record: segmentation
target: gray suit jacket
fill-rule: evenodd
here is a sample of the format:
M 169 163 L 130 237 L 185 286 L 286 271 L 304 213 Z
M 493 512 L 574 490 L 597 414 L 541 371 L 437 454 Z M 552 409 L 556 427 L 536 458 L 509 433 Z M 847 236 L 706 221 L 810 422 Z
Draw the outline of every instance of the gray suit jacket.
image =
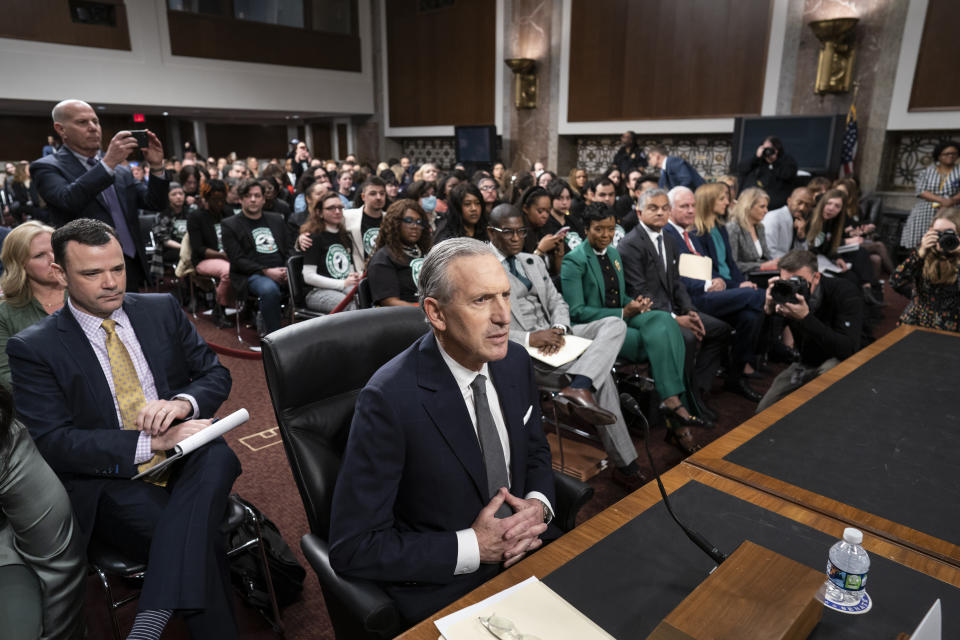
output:
M 523 345 L 525 333 L 546 329 L 554 325 L 562 325 L 569 328 L 571 325 L 568 306 L 553 284 L 543 260 L 531 254 L 522 252 L 516 255 L 519 264 L 525 275 L 532 283 L 531 293 L 535 293 L 549 322 L 548 326 L 538 326 L 536 317 L 529 313 L 523 313 L 518 304 L 519 294 L 524 285 L 507 270 L 511 285 L 511 316 L 510 339 Z
M 737 220 L 730 220 L 726 225 L 733 258 L 740 270 L 746 274 L 749 271 L 757 269 L 762 263 L 771 259 L 769 249 L 766 243 L 764 227 L 762 223 L 758 223 L 755 228 L 761 247 L 761 254 L 757 253 L 753 240 L 748 230 L 741 227 Z

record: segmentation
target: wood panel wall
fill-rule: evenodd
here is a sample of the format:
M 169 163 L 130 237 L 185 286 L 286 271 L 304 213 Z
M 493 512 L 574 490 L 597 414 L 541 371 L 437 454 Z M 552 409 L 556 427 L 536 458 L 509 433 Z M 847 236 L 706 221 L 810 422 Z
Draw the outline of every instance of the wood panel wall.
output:
M 221 124 L 207 123 L 206 127 L 207 147 L 207 153 L 216 157 L 227 156 L 232 150 L 237 153 L 238 158 L 245 158 L 249 156 L 254 156 L 258 158 L 280 158 L 285 156 L 288 148 L 285 125 Z
M 82 46 L 131 51 L 126 11 L 123 0 L 97 0 L 101 3 L 115 5 L 116 26 L 79 24 L 72 21 L 69 4 L 63 0 L 3 1 L 0 13 L 0 37 Z
M 957 28 L 960 23 L 960 3 L 955 0 L 929 0 L 909 106 L 909 111 L 953 110 L 960 109 L 960 40 L 957 36 Z
M 568 111 L 568 121 L 598 121 L 644 119 L 724 117 L 739 115 L 758 115 L 761 110 L 772 6 L 771 0 L 573 0 L 572 7 Z
M 48 135 L 56 135 L 51 119 L 49 115 L 0 115 L 0 161 L 14 161 L 23 160 L 32 161 L 40 157 Z M 110 114 L 98 113 L 102 131 L 102 142 L 101 147 L 105 149 L 114 135 L 119 131 L 124 129 L 149 128 L 159 137 L 164 145 L 165 155 L 172 156 L 172 150 L 168 148 L 165 138 L 165 127 L 162 121 L 149 119 L 145 125 L 133 123 L 131 114 Z M 129 159 L 140 160 L 138 150 Z
M 495 59 L 495 0 L 469 0 L 455 2 L 451 6 L 424 12 L 418 10 L 419 0 L 391 0 L 386 3 L 386 12 L 389 91 L 389 121 L 391 126 L 486 125 L 495 123 L 494 87 L 495 79 L 495 65 L 504 63 Z

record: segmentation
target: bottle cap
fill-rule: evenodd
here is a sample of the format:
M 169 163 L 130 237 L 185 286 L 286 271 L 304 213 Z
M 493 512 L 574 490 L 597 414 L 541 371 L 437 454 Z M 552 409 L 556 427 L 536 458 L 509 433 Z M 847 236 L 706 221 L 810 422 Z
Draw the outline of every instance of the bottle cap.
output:
M 857 545 L 861 544 L 863 539 L 863 535 L 861 531 L 855 528 L 845 528 L 843 534 L 843 540 L 848 543 Z

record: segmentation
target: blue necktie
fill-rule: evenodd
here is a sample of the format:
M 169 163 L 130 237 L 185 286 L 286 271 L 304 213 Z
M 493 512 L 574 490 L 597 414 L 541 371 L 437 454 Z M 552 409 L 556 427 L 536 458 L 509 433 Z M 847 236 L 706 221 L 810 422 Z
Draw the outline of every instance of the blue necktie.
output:
M 526 277 L 520 273 L 516 265 L 516 255 L 507 258 L 508 268 L 509 272 L 515 277 L 529 290 L 532 286 L 532 282 Z
M 112 219 L 114 228 L 117 234 L 124 254 L 129 257 L 135 257 L 136 253 L 136 246 L 124 216 L 123 210 L 112 182 L 111 185 L 100 193 L 106 202 Z M 99 160 L 95 157 L 86 159 L 87 165 L 91 169 L 99 164 Z

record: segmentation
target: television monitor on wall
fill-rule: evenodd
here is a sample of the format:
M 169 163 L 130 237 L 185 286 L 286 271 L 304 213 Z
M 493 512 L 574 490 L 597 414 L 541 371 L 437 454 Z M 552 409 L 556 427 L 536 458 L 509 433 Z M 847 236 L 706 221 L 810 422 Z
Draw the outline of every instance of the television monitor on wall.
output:
M 455 126 L 456 160 L 461 163 L 474 165 L 483 164 L 490 164 L 499 161 L 498 144 L 496 127 L 492 125 L 482 125 L 478 126 Z
M 815 175 L 836 175 L 840 166 L 841 145 L 845 129 L 845 115 L 828 115 L 824 116 L 798 116 L 742 117 L 736 119 L 731 158 L 733 173 L 737 172 L 740 162 L 755 155 L 757 148 L 767 136 L 776 136 L 782 141 L 786 154 L 795 158 L 799 169 Z

